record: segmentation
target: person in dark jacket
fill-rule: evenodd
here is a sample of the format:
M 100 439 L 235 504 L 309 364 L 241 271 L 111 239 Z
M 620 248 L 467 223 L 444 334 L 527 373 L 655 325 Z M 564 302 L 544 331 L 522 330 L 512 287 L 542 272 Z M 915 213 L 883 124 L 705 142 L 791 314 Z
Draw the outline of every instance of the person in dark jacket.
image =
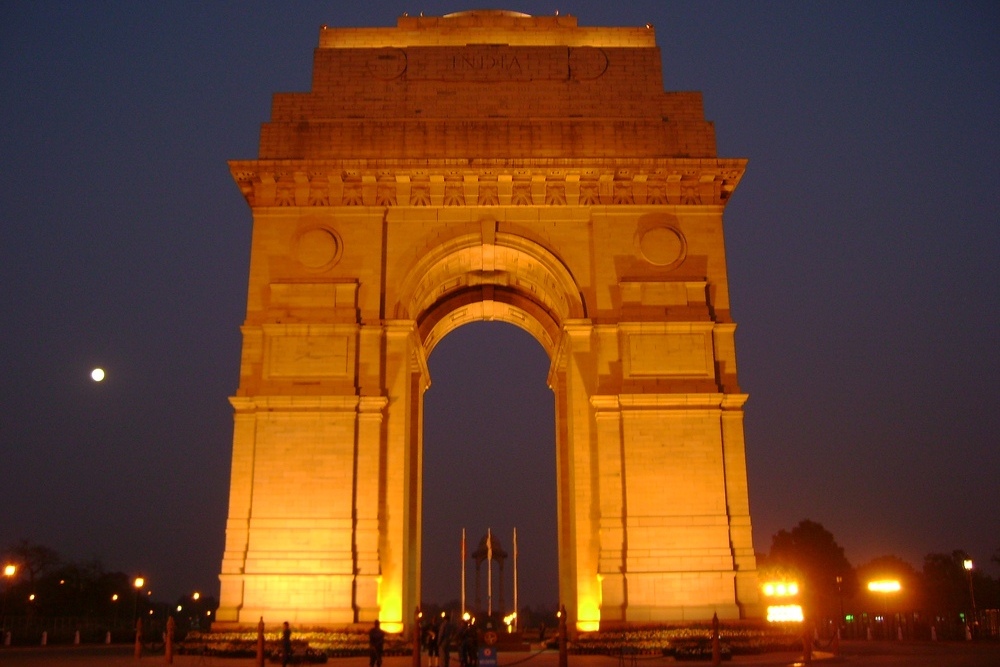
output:
M 384 647 L 385 633 L 380 627 L 380 622 L 376 619 L 373 627 L 369 632 L 369 667 L 382 667 L 382 662 Z

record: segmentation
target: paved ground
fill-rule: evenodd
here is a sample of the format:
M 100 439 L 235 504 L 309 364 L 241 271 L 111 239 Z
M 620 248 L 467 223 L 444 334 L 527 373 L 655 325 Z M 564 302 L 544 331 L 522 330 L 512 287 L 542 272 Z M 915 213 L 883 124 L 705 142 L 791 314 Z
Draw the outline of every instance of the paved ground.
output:
M 846 665 L 853 667 L 1000 667 L 1000 643 L 862 642 L 843 642 L 840 656 L 817 654 L 814 665 Z M 164 655 L 147 655 L 135 661 L 131 646 L 112 646 L 0 648 L 0 667 L 149 667 L 166 664 Z M 621 662 L 615 658 L 603 656 L 579 656 L 569 655 L 569 667 L 656 667 L 677 664 L 672 658 L 640 657 L 634 662 Z M 558 652 L 545 651 L 540 653 L 500 653 L 499 667 L 558 667 Z M 792 653 L 776 653 L 758 656 L 738 656 L 726 664 L 765 667 L 789 667 L 802 664 L 800 655 Z M 175 655 L 173 664 L 182 667 L 209 665 L 216 667 L 251 667 L 256 664 L 254 659 L 225 659 Z M 367 658 L 335 658 L 326 663 L 334 667 L 368 667 Z M 393 657 L 385 659 L 383 667 L 412 667 L 411 657 Z M 457 667 L 457 661 L 452 661 L 452 667 Z

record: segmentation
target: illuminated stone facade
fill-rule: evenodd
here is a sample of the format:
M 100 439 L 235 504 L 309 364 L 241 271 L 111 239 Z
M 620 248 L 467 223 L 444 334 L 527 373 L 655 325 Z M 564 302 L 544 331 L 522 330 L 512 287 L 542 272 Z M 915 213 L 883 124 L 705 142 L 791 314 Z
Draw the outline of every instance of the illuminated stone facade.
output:
M 703 116 L 700 93 L 662 91 L 661 59 L 652 28 L 579 28 L 575 18 L 482 11 L 438 17 L 401 17 L 395 28 L 321 29 L 310 92 L 275 94 L 271 120 L 262 126 L 259 159 L 231 162 L 231 172 L 253 212 L 253 236 L 239 388 L 236 395 L 231 488 L 217 628 L 255 624 L 259 617 L 305 625 L 344 626 L 379 619 L 392 630 L 407 624 L 420 600 L 422 421 L 423 395 L 431 380 L 426 361 L 435 344 L 457 326 L 482 319 L 513 323 L 537 338 L 550 356 L 549 384 L 555 396 L 560 596 L 576 628 L 756 614 L 757 596 L 744 451 L 743 394 L 738 386 L 722 227 L 723 210 L 745 169 L 744 159 L 717 159 L 712 125 Z

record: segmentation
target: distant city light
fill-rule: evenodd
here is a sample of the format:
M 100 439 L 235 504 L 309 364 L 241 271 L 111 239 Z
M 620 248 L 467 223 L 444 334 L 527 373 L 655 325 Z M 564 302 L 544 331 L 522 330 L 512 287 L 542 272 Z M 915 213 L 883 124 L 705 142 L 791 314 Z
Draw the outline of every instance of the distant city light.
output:
M 775 581 L 777 582 L 765 582 L 762 587 L 763 594 L 767 597 L 793 597 L 799 594 L 799 585 L 795 582 Z
M 897 592 L 901 590 L 901 583 L 897 580 L 878 580 L 869 582 L 867 586 L 869 591 L 884 593 Z
M 776 605 L 767 607 L 767 621 L 774 623 L 803 622 L 804 617 L 801 605 L 794 604 L 792 605 Z
M 7 564 L 4 568 L 4 576 L 11 577 L 15 575 L 17 569 L 16 565 L 12 564 Z

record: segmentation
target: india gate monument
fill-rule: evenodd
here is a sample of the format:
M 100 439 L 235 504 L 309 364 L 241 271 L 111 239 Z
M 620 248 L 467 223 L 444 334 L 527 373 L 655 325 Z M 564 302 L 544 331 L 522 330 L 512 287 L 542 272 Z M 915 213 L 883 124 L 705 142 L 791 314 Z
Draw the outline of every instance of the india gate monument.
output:
M 400 16 L 394 28 L 320 28 L 310 92 L 274 94 L 271 118 L 262 124 L 258 159 L 231 161 L 230 170 L 252 213 L 252 240 L 239 383 L 236 391 L 230 496 L 216 628 L 254 627 L 259 619 L 335 629 L 379 620 L 389 632 L 409 627 L 420 602 L 423 397 L 432 380 L 426 363 L 433 348 L 455 328 L 474 321 L 502 321 L 526 330 L 549 356 L 548 384 L 554 395 L 559 595 L 576 632 L 640 624 L 759 617 L 756 567 L 751 536 L 743 426 L 746 396 L 738 384 L 722 222 L 724 209 L 745 170 L 745 159 L 717 158 L 713 125 L 705 119 L 699 92 L 664 92 L 659 51 L 652 27 L 584 27 L 572 16 L 532 16 L 510 11 L 472 11 L 436 17 Z

